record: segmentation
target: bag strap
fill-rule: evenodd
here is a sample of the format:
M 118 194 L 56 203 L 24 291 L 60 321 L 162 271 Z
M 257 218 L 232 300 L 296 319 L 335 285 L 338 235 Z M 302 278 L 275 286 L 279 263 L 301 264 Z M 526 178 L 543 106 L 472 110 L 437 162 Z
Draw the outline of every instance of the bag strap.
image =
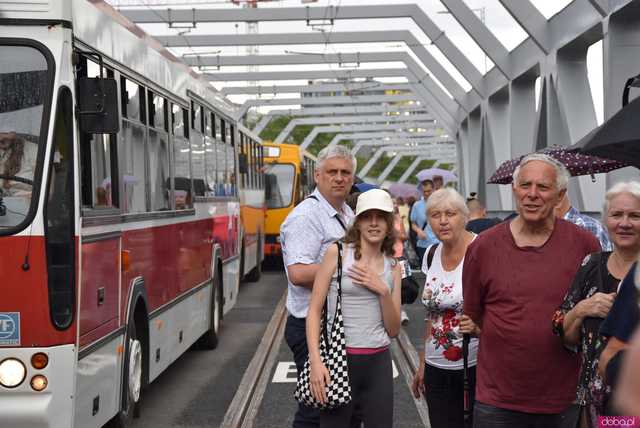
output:
M 433 244 L 429 249 L 427 256 L 427 268 L 430 269 L 435 253 L 436 249 L 437 248 L 439 244 Z
M 336 244 L 338 248 L 337 272 L 337 283 L 338 299 L 341 299 L 341 289 L 342 267 L 342 244 L 340 241 L 336 241 Z
M 343 221 L 337 213 L 335 216 L 334 216 L 342 228 L 342 229 L 346 231 L 346 226 Z M 319 199 L 314 195 L 310 195 L 305 199 L 312 199 L 318 202 L 319 202 Z M 339 249 L 340 251 L 340 248 Z
M 336 243 L 338 249 L 337 268 L 337 292 L 336 312 L 337 314 L 339 302 L 341 301 L 341 289 L 342 267 L 342 243 L 339 241 L 334 242 Z M 328 335 L 328 295 L 324 303 L 322 323 L 321 329 L 321 333 L 324 337 L 325 343 L 329 344 Z M 334 322 L 335 320 L 335 313 L 334 315 Z

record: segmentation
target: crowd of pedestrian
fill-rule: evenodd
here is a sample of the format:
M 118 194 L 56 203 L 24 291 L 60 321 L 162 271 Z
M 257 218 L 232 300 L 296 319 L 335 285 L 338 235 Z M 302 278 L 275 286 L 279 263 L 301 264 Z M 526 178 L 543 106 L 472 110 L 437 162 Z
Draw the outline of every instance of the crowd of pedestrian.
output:
M 567 195 L 569 174 L 562 164 L 546 154 L 525 155 L 513 174 L 512 191 L 517 211 L 507 221 L 489 217 L 477 193 L 465 198 L 437 177 L 421 182 L 422 198 L 417 201 L 393 199 L 384 189 L 363 190 L 347 204 L 357 163 L 349 151 L 337 145 L 320 151 L 315 173 L 317 189 L 293 210 L 281 227 L 281 241 L 288 282 L 286 340 L 292 350 L 301 383 L 308 382 L 308 400 L 300 400 L 293 426 L 391 427 L 393 423 L 393 386 L 389 344 L 407 318 L 401 310 L 406 273 L 402 260 L 415 258 L 426 277 L 420 299 L 425 309 L 423 344 L 412 388 L 415 397 L 426 397 L 431 427 L 598 427 L 600 417 L 619 414 L 640 416 L 640 332 L 633 336 L 640 322 L 640 269 L 636 269 L 640 248 L 640 182 L 618 183 L 606 192 L 601 222 L 574 209 Z M 328 333 L 344 342 L 342 354 L 327 354 Z M 349 383 L 337 405 L 330 385 L 344 378 Z M 337 360 L 348 368 L 344 374 L 331 371 Z

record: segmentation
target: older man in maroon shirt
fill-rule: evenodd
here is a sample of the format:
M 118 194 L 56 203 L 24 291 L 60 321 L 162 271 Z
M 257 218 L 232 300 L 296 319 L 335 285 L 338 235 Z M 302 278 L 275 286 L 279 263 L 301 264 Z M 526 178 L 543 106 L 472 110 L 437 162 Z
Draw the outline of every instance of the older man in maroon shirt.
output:
M 562 164 L 545 155 L 534 154 L 525 157 L 514 172 L 513 189 L 518 215 L 510 222 L 505 222 L 481 234 L 467 250 L 463 267 L 464 312 L 481 328 L 477 370 L 476 403 L 474 413 L 474 427 L 542 427 L 546 428 L 575 426 L 577 416 L 571 405 L 575 395 L 579 365 L 576 355 L 566 351 L 550 329 L 550 321 L 555 309 L 562 301 L 584 256 L 600 250 L 598 240 L 587 231 L 554 216 L 554 208 L 561 200 L 566 191 L 569 174 Z

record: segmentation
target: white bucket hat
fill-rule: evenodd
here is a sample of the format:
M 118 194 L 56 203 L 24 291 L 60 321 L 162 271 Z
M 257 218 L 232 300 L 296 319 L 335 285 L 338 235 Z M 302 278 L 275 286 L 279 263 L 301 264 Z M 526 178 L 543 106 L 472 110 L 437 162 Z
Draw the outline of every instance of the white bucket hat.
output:
M 358 216 L 364 212 L 373 209 L 377 209 L 385 212 L 392 213 L 394 210 L 393 202 L 389 193 L 380 189 L 372 189 L 360 194 L 357 200 L 356 209 L 356 216 Z

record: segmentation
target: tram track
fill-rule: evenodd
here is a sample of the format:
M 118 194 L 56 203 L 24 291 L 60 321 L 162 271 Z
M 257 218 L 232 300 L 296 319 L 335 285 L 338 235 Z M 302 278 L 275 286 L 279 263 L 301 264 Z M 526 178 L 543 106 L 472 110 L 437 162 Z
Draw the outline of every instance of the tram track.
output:
M 285 306 L 286 298 L 286 290 L 280 299 L 268 324 L 259 345 L 242 378 L 240 384 L 220 426 L 224 428 L 252 428 L 266 389 L 271 371 L 275 363 L 283 336 L 287 311 Z
M 413 397 L 412 386 L 414 375 L 419 366 L 419 357 L 404 328 L 401 328 L 397 337 L 392 341 L 391 348 L 393 357 L 396 362 L 398 369 L 402 374 L 406 384 L 409 389 L 411 397 L 413 400 L 420 418 L 426 428 L 431 428 L 428 413 L 428 407 L 426 401 L 423 397 L 417 399 Z
M 252 428 L 258 414 L 265 392 L 270 380 L 271 373 L 277 361 L 279 349 L 283 338 L 287 312 L 285 304 L 286 300 L 286 291 L 280 299 L 268 324 L 256 352 L 246 369 L 239 386 L 220 426 L 224 428 Z M 409 391 L 421 421 L 425 427 L 430 428 L 427 405 L 424 398 L 414 399 L 411 391 L 413 377 L 419 365 L 418 355 L 405 329 L 401 328 L 400 332 L 396 338 L 392 340 L 391 347 L 392 355 Z

